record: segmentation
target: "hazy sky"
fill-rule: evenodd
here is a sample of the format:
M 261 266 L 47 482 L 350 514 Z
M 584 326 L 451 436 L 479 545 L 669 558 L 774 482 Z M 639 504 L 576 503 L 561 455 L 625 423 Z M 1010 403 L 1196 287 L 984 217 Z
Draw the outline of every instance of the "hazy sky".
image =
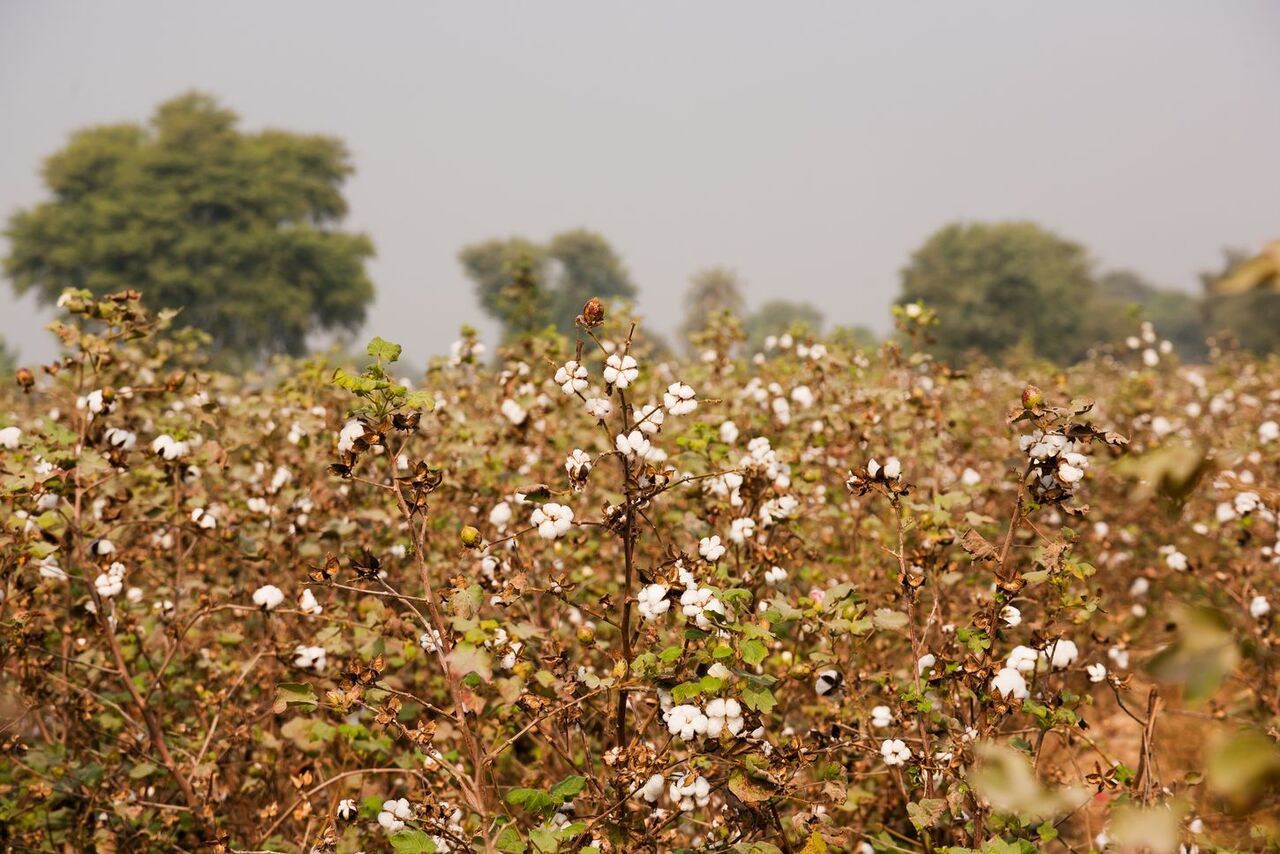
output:
M 1133 268 L 1160 284 L 1192 289 L 1197 271 L 1217 264 L 1223 245 L 1254 247 L 1280 235 L 1280 2 L 971 3 L 549 2 L 83 2 L 0 0 L 0 215 L 43 198 L 38 165 L 79 125 L 146 118 L 156 102 L 193 87 L 212 92 L 243 116 L 245 125 L 333 133 L 348 141 L 358 172 L 348 186 L 352 227 L 370 232 L 379 250 L 371 271 L 379 292 L 364 332 L 401 341 L 415 358 L 446 349 L 461 324 L 483 319 L 455 259 L 459 246 L 488 237 L 521 233 L 537 240 L 579 225 L 600 231 L 619 249 L 642 290 L 641 307 L 663 332 L 673 328 L 689 274 L 714 263 L 738 269 L 753 304 L 778 296 L 812 300 L 835 322 L 885 328 L 900 266 L 930 232 L 952 219 L 1033 218 L 1088 246 L 1101 266 Z M 52 355 L 43 312 L 0 285 L 0 333 L 29 360 Z

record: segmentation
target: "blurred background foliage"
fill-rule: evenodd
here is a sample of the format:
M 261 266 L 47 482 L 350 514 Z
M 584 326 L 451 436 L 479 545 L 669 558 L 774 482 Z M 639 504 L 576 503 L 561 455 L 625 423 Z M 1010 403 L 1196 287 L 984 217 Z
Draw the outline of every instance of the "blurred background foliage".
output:
M 53 303 L 66 288 L 84 288 L 99 296 L 135 287 L 155 306 L 183 309 L 179 322 L 210 334 L 215 362 L 227 367 L 261 364 L 274 354 L 300 355 L 314 348 L 316 333 L 335 335 L 340 346 L 362 325 L 375 288 L 364 267 L 374 252 L 370 237 L 339 228 L 348 210 L 342 186 L 354 169 L 342 140 L 273 129 L 250 134 L 238 130 L 238 116 L 207 95 L 189 92 L 159 105 L 147 124 L 127 123 L 82 129 L 46 160 L 43 173 L 50 199 L 11 216 L 6 233 L 11 247 L 3 268 L 17 294 L 34 292 L 41 303 Z M 957 363 L 1027 354 L 1060 364 L 1075 363 L 1093 351 L 1122 345 L 1148 320 L 1184 361 L 1202 362 L 1208 354 L 1207 341 L 1264 356 L 1280 345 L 1280 241 L 1256 253 L 1228 248 L 1217 267 L 1201 274 L 1201 294 L 1164 287 L 1128 270 L 1098 270 L 1086 247 L 1030 221 L 949 223 L 927 237 L 902 268 L 898 306 L 922 301 L 937 317 L 925 346 L 936 356 Z M 521 235 L 496 238 L 463 247 L 457 257 L 482 309 L 499 324 L 503 341 L 551 329 L 568 332 L 581 305 L 593 295 L 625 305 L 641 295 L 619 252 L 602 234 L 576 227 L 541 242 Z M 728 266 L 712 266 L 692 274 L 681 312 L 674 307 L 657 321 L 677 327 L 676 347 L 657 341 L 655 350 L 698 350 L 700 337 L 724 311 L 739 319 L 744 351 L 759 352 L 770 335 L 823 333 L 860 347 L 878 343 L 865 318 L 826 317 L 821 294 L 840 284 L 795 282 L 795 292 L 813 299 L 772 299 L 752 308 L 743 276 Z

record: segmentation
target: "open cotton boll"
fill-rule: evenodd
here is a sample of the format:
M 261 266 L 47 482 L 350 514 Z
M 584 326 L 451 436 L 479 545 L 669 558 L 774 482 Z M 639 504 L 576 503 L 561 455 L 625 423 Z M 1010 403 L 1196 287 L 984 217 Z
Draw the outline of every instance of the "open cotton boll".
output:
M 267 584 L 256 589 L 252 595 L 252 600 L 256 605 L 264 610 L 269 611 L 274 609 L 280 605 L 284 600 L 284 594 L 279 588 L 271 584 Z
M 911 759 L 913 753 L 901 739 L 886 739 L 881 746 L 881 753 L 886 765 L 893 766 L 901 766 Z
M 1021 672 L 1013 667 L 1005 666 L 993 678 L 991 684 L 992 689 L 998 692 L 1004 698 L 1025 699 L 1028 695 L 1028 689 L 1026 681 Z

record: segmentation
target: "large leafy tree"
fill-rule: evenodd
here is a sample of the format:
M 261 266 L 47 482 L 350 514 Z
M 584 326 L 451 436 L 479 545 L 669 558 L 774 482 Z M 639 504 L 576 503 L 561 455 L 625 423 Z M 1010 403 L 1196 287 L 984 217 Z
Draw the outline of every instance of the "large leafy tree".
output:
M 935 329 L 933 351 L 941 357 L 956 360 L 974 352 L 997 357 L 1020 345 L 1026 345 L 1037 355 L 1063 363 L 1079 359 L 1096 340 L 1090 329 L 1097 289 L 1085 248 L 1029 222 L 949 224 L 930 237 L 914 254 L 902 274 L 901 304 L 922 300 L 936 311 L 941 322 Z
M 348 209 L 340 188 L 352 171 L 345 145 L 336 138 L 271 130 L 248 134 L 238 129 L 238 117 L 206 95 L 191 92 L 160 105 L 147 125 L 122 124 L 82 129 L 44 164 L 43 175 L 52 199 L 12 215 L 7 232 L 12 249 L 3 266 L 19 295 L 33 289 L 43 303 L 54 302 L 65 288 L 85 288 L 99 295 L 129 288 L 140 289 L 151 304 L 182 309 L 181 322 L 207 332 L 222 355 L 251 360 L 273 353 L 302 353 L 310 332 L 353 330 L 361 325 L 374 290 L 363 266 L 374 250 L 368 237 L 338 230 Z
M 1207 355 L 1203 305 L 1196 295 L 1180 291 L 1156 287 L 1132 271 L 1110 271 L 1098 278 L 1100 304 L 1107 307 L 1096 319 L 1098 337 L 1114 339 L 1134 334 L 1141 320 L 1150 320 L 1159 335 L 1173 343 L 1180 356 L 1191 361 L 1201 361 Z
M 691 341 L 695 335 L 707 328 L 716 316 L 726 312 L 738 317 L 745 315 L 745 303 L 739 278 L 733 270 L 723 267 L 712 267 L 700 271 L 693 276 L 684 297 L 685 314 L 680 327 L 681 337 L 686 341 Z
M 1257 256 L 1240 249 L 1225 249 L 1222 270 L 1203 272 L 1200 277 L 1205 293 L 1205 308 L 1206 326 L 1211 334 L 1226 339 L 1254 354 L 1263 355 L 1280 351 L 1280 276 L 1276 275 L 1277 265 L 1268 270 L 1267 263 L 1280 264 L 1280 242 L 1275 242 Z
M 490 240 L 464 247 L 458 255 L 465 274 L 473 281 L 482 309 L 503 325 L 505 336 L 516 335 L 542 328 L 553 323 L 566 332 L 572 331 L 574 318 L 590 297 L 633 299 L 637 291 L 620 257 L 604 237 L 594 232 L 578 229 L 559 234 L 543 245 L 521 237 Z

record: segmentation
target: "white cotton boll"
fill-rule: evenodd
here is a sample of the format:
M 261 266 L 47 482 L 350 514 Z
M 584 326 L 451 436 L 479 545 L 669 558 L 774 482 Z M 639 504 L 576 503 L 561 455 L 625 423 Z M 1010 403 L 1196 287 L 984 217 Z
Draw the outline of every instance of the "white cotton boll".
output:
M 494 506 L 491 510 L 488 517 L 489 522 L 496 528 L 500 530 L 504 529 L 511 520 L 513 515 L 511 505 L 504 501 Z
M 709 562 L 715 562 L 726 553 L 726 548 L 721 542 L 719 536 L 713 536 L 701 539 L 699 543 L 699 554 Z
M 298 645 L 295 649 L 295 655 L 294 666 L 302 669 L 313 670 L 318 673 L 323 672 L 326 664 L 326 652 L 323 647 L 317 646 Z
M 734 699 L 727 699 L 717 698 L 708 702 L 704 712 L 708 720 L 706 735 L 711 738 L 718 738 L 725 730 L 735 737 L 740 734 L 745 724 L 740 704 Z
M 536 508 L 531 515 L 530 522 L 537 529 L 539 536 L 544 539 L 553 540 L 565 534 L 570 530 L 574 516 L 572 509 L 567 506 L 552 502 L 549 502 Z
M 1129 590 L 1129 594 L 1134 597 L 1138 597 L 1146 595 L 1150 588 L 1150 583 L 1148 579 L 1143 577 L 1136 577 L 1132 583 Z
M 1073 641 L 1065 639 L 1059 639 L 1048 644 L 1042 654 L 1054 670 L 1067 669 L 1078 657 L 1078 648 Z
M 1007 667 L 1023 673 L 1035 671 L 1039 655 L 1037 651 L 1023 645 L 1019 645 L 1012 650 L 1006 660 Z
M 1085 666 L 1090 682 L 1095 683 L 1099 683 L 1106 679 L 1107 673 L 1107 669 L 1105 665 L 1100 663 L 1096 663 Z
M 735 444 L 739 436 L 739 430 L 733 421 L 723 421 L 719 428 L 719 434 L 721 441 L 730 445 Z
M 881 471 L 881 467 L 879 463 L 875 458 L 871 458 L 866 467 L 869 476 L 873 479 L 877 477 Z
M 298 608 L 302 612 L 313 615 L 317 615 L 321 614 L 323 610 L 310 588 L 304 588 L 299 598 Z
M 501 414 L 513 425 L 517 426 L 525 422 L 527 418 L 527 411 L 514 400 L 508 398 L 503 401 L 500 407 Z
M 112 427 L 105 431 L 104 438 L 113 448 L 123 451 L 128 451 L 132 450 L 136 447 L 137 437 L 135 433 L 116 427 Z
M 1280 422 L 1273 420 L 1268 420 L 1260 425 L 1258 429 L 1258 437 L 1260 442 L 1265 443 L 1269 443 L 1280 439 Z
M 676 416 L 686 415 L 696 410 L 698 403 L 693 389 L 687 384 L 680 382 L 670 384 L 664 396 L 664 405 L 669 413 Z
M 742 544 L 755 535 L 755 519 L 751 517 L 741 517 L 732 521 L 729 536 L 731 541 L 738 544 Z
M 895 456 L 888 459 L 883 468 L 884 477 L 888 480 L 897 480 L 901 475 L 902 468 L 900 460 Z
M 826 669 L 819 672 L 815 680 L 815 693 L 820 696 L 824 696 L 831 693 L 838 691 L 843 682 L 843 678 L 840 672 L 834 669 Z
M 16 426 L 8 426 L 0 430 L 0 447 L 12 450 L 19 448 L 22 432 L 20 428 Z
M 638 793 L 647 803 L 656 803 L 660 798 L 666 786 L 666 781 L 662 774 L 654 774 L 638 789 Z
M 1187 556 L 1179 551 L 1175 550 L 1166 555 L 1166 563 L 1169 568 L 1178 571 L 1186 571 L 1190 565 Z
M 196 507 L 191 514 L 191 520 L 196 523 L 203 529 L 215 529 L 217 526 L 217 519 L 212 513 L 207 511 L 203 508 Z
M 881 753 L 886 765 L 891 766 L 898 766 L 903 765 L 912 758 L 912 752 L 901 739 L 886 739 L 881 746 Z
M 669 611 L 671 603 L 666 597 L 670 589 L 664 585 L 655 583 L 648 585 L 641 589 L 637 596 L 637 603 L 640 614 L 646 620 L 652 620 L 656 619 Z
M 168 434 L 163 434 L 155 438 L 151 445 L 152 452 L 167 461 L 175 461 L 190 452 L 188 442 L 176 440 Z
M 581 365 L 576 360 L 570 360 L 556 370 L 554 379 L 566 396 L 585 391 L 588 387 L 588 373 L 586 367 Z
M 124 573 L 122 564 L 114 563 L 108 572 L 99 574 L 94 582 L 96 591 L 101 598 L 108 599 L 120 594 L 123 588 L 123 581 Z
M 699 628 L 705 631 L 712 628 L 712 624 L 707 614 L 713 613 L 722 617 L 726 614 L 723 605 L 714 595 L 714 591 L 709 588 L 700 588 L 696 586 L 690 586 L 682 594 L 680 600 L 683 615 L 692 619 Z
M 422 649 L 429 654 L 437 652 L 442 646 L 442 640 L 440 632 L 435 629 L 431 629 L 419 637 L 419 644 Z
M 967 467 L 962 473 L 960 479 L 962 483 L 967 486 L 974 486 L 981 482 L 981 476 L 977 471 L 972 468 Z
M 645 459 L 652 453 L 652 446 L 649 440 L 641 430 L 632 430 L 629 434 L 619 434 L 615 439 L 615 445 L 618 451 L 627 457 Z
M 1150 367 L 1154 367 L 1158 365 L 1160 360 L 1159 354 L 1153 348 L 1147 348 L 1143 350 L 1142 356 L 1142 360 L 1145 366 Z
M 1108 650 L 1108 656 L 1118 669 L 1128 669 L 1129 665 L 1129 651 L 1119 647 L 1113 647 Z
M 607 398 L 595 397 L 591 397 L 586 399 L 584 406 L 587 413 L 598 420 L 603 420 L 611 414 L 613 406 L 611 401 Z
M 1251 599 L 1249 607 L 1249 611 L 1252 617 L 1259 620 L 1270 612 L 1271 608 L 1269 601 L 1264 597 L 1260 595 L 1256 595 Z
M 636 360 L 630 355 L 622 356 L 615 353 L 608 356 L 603 372 L 603 377 L 606 382 L 621 389 L 625 389 L 638 378 L 639 371 Z
M 1084 473 L 1083 469 L 1074 466 L 1062 459 L 1058 464 L 1056 471 L 1058 479 L 1068 486 L 1077 483 L 1083 479 Z
M 991 684 L 992 689 L 996 691 L 1004 698 L 1024 699 L 1029 695 L 1026 681 L 1021 672 L 1013 667 L 1004 667 L 993 678 Z
M 772 586 L 777 586 L 787 579 L 788 575 L 784 568 L 777 566 L 773 566 L 764 573 L 764 579 L 766 583 Z
M 343 821 L 352 821 L 358 814 L 358 809 L 355 799 L 348 798 L 340 801 L 336 809 L 336 817 Z
M 806 385 L 800 385 L 792 389 L 790 396 L 792 402 L 803 408 L 808 408 L 812 406 L 815 400 L 814 392 Z
M 1017 627 L 1022 622 L 1022 617 L 1020 609 L 1012 605 L 1005 605 L 1001 611 L 1001 619 L 1008 627 Z
M 936 656 L 930 653 L 926 653 L 917 660 L 917 674 L 924 674 L 931 671 L 937 661 Z
M 892 724 L 893 718 L 891 710 L 888 706 L 878 705 L 873 708 L 871 714 L 871 725 L 876 728 L 885 729 Z
M 670 733 L 686 741 L 692 741 L 699 736 L 706 733 L 709 721 L 706 715 L 694 705 L 688 704 L 682 704 L 674 707 L 664 715 Z
M 67 573 L 63 570 L 53 557 L 49 556 L 41 559 L 36 562 L 39 574 L 41 578 L 58 581 L 65 581 L 68 577 Z
M 354 450 L 354 443 L 364 436 L 364 425 L 358 419 L 351 419 L 344 424 L 339 433 L 339 439 L 337 449 L 339 453 L 346 453 Z
M 279 606 L 284 600 L 284 594 L 279 588 L 270 584 L 268 584 L 256 589 L 252 595 L 252 600 L 254 604 L 266 611 L 272 610 Z
M 635 428 L 647 434 L 653 435 L 659 431 L 665 419 L 665 412 L 658 406 L 651 404 L 647 404 L 642 407 L 632 407 L 632 417 Z

